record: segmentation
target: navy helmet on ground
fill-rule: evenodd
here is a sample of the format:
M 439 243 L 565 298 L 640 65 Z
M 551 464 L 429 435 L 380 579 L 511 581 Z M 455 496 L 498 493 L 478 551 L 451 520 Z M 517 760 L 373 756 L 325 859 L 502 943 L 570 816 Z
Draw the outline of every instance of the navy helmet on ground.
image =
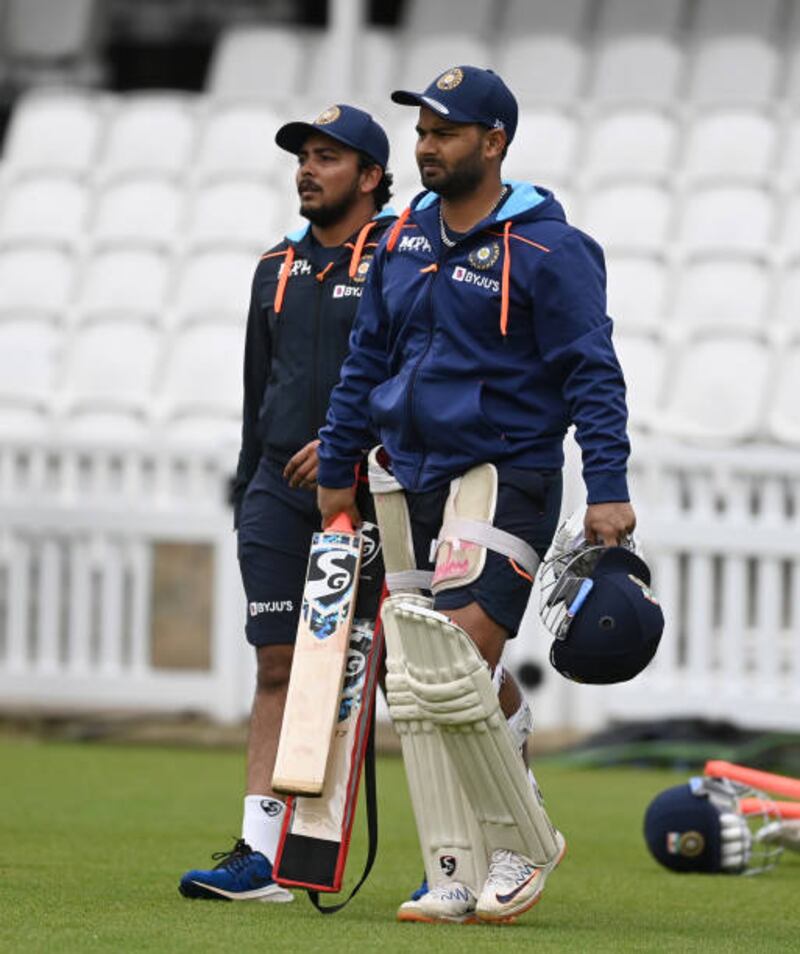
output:
M 670 870 L 683 873 L 755 874 L 772 869 L 783 851 L 780 846 L 760 837 L 760 833 L 778 817 L 776 807 L 764 794 L 724 778 L 694 777 L 687 783 L 667 789 L 655 797 L 647 808 L 644 821 L 644 835 L 647 846 L 656 861 Z M 756 799 L 762 807 L 755 813 L 745 816 L 740 809 L 744 798 L 752 802 Z
M 586 544 L 582 535 L 582 521 L 574 516 L 559 529 L 540 571 L 541 592 L 540 615 L 545 627 L 555 636 L 550 651 L 550 663 L 565 677 L 580 683 L 605 684 L 631 680 L 647 666 L 658 648 L 664 625 L 662 610 L 650 587 L 651 576 L 648 566 L 635 551 L 635 543 L 608 548 Z

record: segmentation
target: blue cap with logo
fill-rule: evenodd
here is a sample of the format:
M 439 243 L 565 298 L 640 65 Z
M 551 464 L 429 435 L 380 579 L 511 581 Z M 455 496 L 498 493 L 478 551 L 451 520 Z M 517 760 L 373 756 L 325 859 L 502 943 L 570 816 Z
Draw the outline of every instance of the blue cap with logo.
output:
M 622 547 L 609 547 L 602 552 L 588 578 L 578 607 L 576 602 L 571 609 L 573 616 L 563 635 L 556 637 L 551 645 L 550 662 L 565 677 L 581 683 L 603 684 L 627 681 L 643 670 L 654 656 L 663 631 L 664 619 L 660 605 L 650 589 L 650 572 L 646 563 L 629 549 Z
M 283 125 L 278 131 L 275 137 L 276 144 L 286 151 L 297 154 L 312 133 L 322 133 L 353 149 L 363 152 L 383 168 L 387 167 L 389 156 L 389 144 L 387 136 L 383 129 L 369 113 L 355 107 L 343 104 L 336 104 L 327 108 L 312 122 L 295 121 Z
M 450 68 L 440 75 L 421 93 L 397 89 L 390 95 L 393 101 L 401 105 L 426 106 L 447 120 L 458 123 L 476 123 L 487 127 L 505 129 L 508 144 L 514 139 L 518 118 L 518 108 L 516 99 L 500 77 L 492 71 L 468 65 L 463 65 Z

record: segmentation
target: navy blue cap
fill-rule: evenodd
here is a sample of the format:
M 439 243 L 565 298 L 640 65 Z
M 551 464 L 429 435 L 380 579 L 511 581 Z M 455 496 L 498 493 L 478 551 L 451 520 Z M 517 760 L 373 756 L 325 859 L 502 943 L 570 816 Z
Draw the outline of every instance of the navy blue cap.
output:
M 366 154 L 385 170 L 387 166 L 389 157 L 389 143 L 386 133 L 370 114 L 358 108 L 343 104 L 337 104 L 327 108 L 311 123 L 300 121 L 287 123 L 280 128 L 275 137 L 276 144 L 286 151 L 296 154 L 301 150 L 305 142 L 312 133 L 323 133 L 351 148 Z
M 505 130 L 509 144 L 514 138 L 518 119 L 518 108 L 516 99 L 500 77 L 492 71 L 468 65 L 451 67 L 440 75 L 421 93 L 397 89 L 390 95 L 394 102 L 403 105 L 426 106 L 448 120 L 458 123 L 476 123 L 491 128 L 501 128 Z
M 580 683 L 603 684 L 627 681 L 643 670 L 655 655 L 664 626 L 663 612 L 650 589 L 650 572 L 643 560 L 625 547 L 610 547 L 602 553 L 589 577 L 591 586 L 585 599 L 569 625 L 564 636 L 553 641 L 550 652 L 550 663 L 565 677 Z
M 651 854 L 661 865 L 678 872 L 694 872 L 715 873 L 721 871 L 722 847 L 720 812 L 708 796 L 689 783 L 667 789 L 654 798 L 648 807 L 644 818 L 644 837 Z

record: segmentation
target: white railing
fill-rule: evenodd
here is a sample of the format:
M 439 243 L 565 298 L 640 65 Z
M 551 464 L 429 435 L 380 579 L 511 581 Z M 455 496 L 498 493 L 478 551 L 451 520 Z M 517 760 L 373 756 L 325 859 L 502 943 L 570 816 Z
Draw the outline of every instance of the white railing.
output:
M 631 479 L 632 495 L 638 511 L 640 536 L 654 577 L 654 588 L 665 611 L 666 626 L 659 651 L 651 666 L 631 683 L 600 687 L 570 685 L 549 668 L 546 655 L 551 639 L 541 630 L 531 607 L 522 646 L 512 648 L 511 657 L 516 664 L 529 657 L 539 662 L 546 676 L 540 691 L 532 693 L 538 725 L 594 729 L 612 719 L 625 721 L 695 716 L 762 728 L 800 730 L 800 453 L 771 447 L 741 447 L 734 450 L 705 450 L 677 444 L 645 443 L 635 449 Z
M 4 707 L 88 708 L 109 707 L 164 711 L 189 710 L 206 712 L 225 722 L 246 714 L 252 698 L 251 654 L 243 644 L 244 604 L 236 561 L 235 540 L 224 496 L 230 458 L 154 449 L 71 447 L 48 448 L 20 443 L 0 447 L 0 704 Z M 213 553 L 210 663 L 206 669 L 160 668 L 153 663 L 151 644 L 154 547 L 160 542 L 206 543 Z
M 243 639 L 244 605 L 225 490 L 231 456 L 138 448 L 44 447 L 19 443 L 0 447 L 0 707 L 14 707 L 199 711 L 225 722 L 245 717 L 253 688 L 253 654 Z M 598 728 L 609 721 L 691 716 L 725 719 L 740 725 L 794 729 L 800 727 L 800 454 L 758 447 L 722 452 L 655 443 L 637 447 L 631 479 L 642 539 L 667 622 L 659 653 L 650 668 L 630 684 L 607 687 L 576 686 L 562 679 L 547 664 L 548 637 L 537 626 L 534 596 L 525 627 L 507 653 L 512 666 L 530 658 L 540 663 L 546 679 L 532 695 L 538 727 Z M 165 668 L 152 661 L 153 553 L 162 542 L 203 543 L 213 548 L 209 668 Z

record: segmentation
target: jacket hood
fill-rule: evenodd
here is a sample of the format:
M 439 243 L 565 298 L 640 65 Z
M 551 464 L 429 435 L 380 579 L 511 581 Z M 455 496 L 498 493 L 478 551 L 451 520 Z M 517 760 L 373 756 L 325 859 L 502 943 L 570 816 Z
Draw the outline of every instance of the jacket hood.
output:
M 549 219 L 564 222 L 566 218 L 563 208 L 550 190 L 523 181 L 503 179 L 503 184 L 511 188 L 511 193 L 498 211 L 490 220 L 499 223 L 511 220 L 517 223 Z M 416 195 L 411 203 L 411 212 L 420 213 L 437 205 L 440 200 L 438 193 L 425 191 Z

